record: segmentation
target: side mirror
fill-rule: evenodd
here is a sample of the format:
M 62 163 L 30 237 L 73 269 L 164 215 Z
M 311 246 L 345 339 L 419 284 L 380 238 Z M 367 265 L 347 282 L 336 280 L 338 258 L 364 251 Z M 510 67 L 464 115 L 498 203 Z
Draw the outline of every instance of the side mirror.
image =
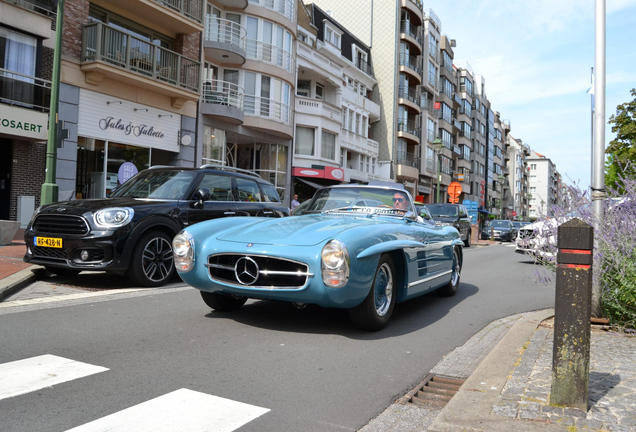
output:
M 199 209 L 204 207 L 204 201 L 206 201 L 210 199 L 211 193 L 209 189 L 207 188 L 200 188 L 195 192 L 194 197 L 197 201 L 194 206 Z

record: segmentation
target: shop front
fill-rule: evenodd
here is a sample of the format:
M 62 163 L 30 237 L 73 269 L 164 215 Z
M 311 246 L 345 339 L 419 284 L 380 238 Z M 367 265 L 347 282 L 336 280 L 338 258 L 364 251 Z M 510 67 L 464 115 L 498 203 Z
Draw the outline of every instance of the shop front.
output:
M 80 94 L 80 108 L 78 118 L 77 157 L 74 191 L 60 191 L 59 196 L 60 200 L 70 198 L 65 195 L 70 193 L 75 198 L 105 198 L 113 190 L 138 172 L 154 165 L 178 165 L 185 148 L 194 146 L 194 132 L 187 131 L 182 128 L 182 116 L 124 100 L 116 100 L 111 97 L 81 89 Z
M 0 151 L 2 155 L 0 159 L 0 220 L 19 220 L 25 225 L 36 205 L 36 199 L 39 195 L 41 186 L 44 180 L 44 168 L 46 143 L 48 132 L 48 114 L 25 107 L 0 103 Z M 20 212 L 24 213 L 21 218 Z
M 322 166 L 315 165 L 310 168 L 296 167 L 292 168 L 293 186 L 294 194 L 297 194 L 300 202 L 302 202 L 313 197 L 314 193 L 319 189 L 323 187 L 335 185 L 343 183 L 345 178 L 344 170 L 338 167 Z

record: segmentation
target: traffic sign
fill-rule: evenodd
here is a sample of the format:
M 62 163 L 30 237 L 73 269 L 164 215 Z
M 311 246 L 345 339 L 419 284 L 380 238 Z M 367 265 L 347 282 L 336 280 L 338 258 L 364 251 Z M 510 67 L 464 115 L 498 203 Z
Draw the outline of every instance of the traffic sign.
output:
M 459 203 L 459 196 L 461 195 L 462 191 L 462 187 L 461 183 L 457 182 L 451 182 L 447 189 L 448 194 L 450 198 L 449 197 L 449 202 L 452 203 Z

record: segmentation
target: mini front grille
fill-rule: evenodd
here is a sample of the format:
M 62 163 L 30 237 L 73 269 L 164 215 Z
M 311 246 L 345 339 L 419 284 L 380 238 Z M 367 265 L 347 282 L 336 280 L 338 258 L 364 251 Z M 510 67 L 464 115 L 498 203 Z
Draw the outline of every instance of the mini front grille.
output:
M 32 249 L 32 253 L 34 257 L 41 258 L 45 258 L 67 260 L 67 253 L 64 249 L 43 247 L 34 246 Z
M 295 289 L 302 288 L 310 275 L 307 264 L 291 260 L 255 255 L 221 254 L 209 257 L 207 265 L 212 279 L 239 286 L 244 286 L 252 288 L 262 288 Z
M 86 235 L 89 230 L 88 226 L 84 218 L 72 215 L 60 215 L 46 214 L 37 217 L 33 225 L 33 230 L 39 234 L 62 235 Z

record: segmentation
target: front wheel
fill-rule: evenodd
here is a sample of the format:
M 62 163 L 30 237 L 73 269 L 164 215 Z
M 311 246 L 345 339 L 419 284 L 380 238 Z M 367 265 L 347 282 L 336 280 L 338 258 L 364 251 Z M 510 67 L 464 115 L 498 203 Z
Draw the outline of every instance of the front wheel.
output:
M 171 243 L 171 239 L 166 233 L 159 231 L 152 231 L 143 235 L 138 241 L 132 254 L 128 271 L 128 275 L 133 281 L 141 286 L 148 287 L 155 287 L 160 286 L 167 282 L 174 274 L 175 270 L 173 252 Z
M 204 291 L 200 291 L 202 297 L 205 303 L 211 308 L 217 311 L 224 312 L 234 311 L 237 310 L 243 306 L 247 300 L 247 297 L 228 295 L 217 293 L 212 293 Z
M 460 280 L 461 266 L 461 262 L 459 258 L 459 253 L 456 247 L 453 250 L 453 257 L 451 271 L 451 279 L 448 284 L 439 289 L 439 294 L 443 296 L 452 296 L 456 294 Z
M 465 247 L 470 247 L 471 245 L 471 237 L 472 233 L 469 229 L 466 240 L 464 242 Z
M 353 308 L 349 309 L 349 315 L 352 322 L 355 326 L 361 329 L 371 331 L 378 331 L 385 327 L 389 320 L 395 307 L 396 297 L 396 286 L 395 267 L 393 261 L 389 255 L 383 255 L 380 260 L 376 270 L 372 285 L 368 295 L 361 304 Z

